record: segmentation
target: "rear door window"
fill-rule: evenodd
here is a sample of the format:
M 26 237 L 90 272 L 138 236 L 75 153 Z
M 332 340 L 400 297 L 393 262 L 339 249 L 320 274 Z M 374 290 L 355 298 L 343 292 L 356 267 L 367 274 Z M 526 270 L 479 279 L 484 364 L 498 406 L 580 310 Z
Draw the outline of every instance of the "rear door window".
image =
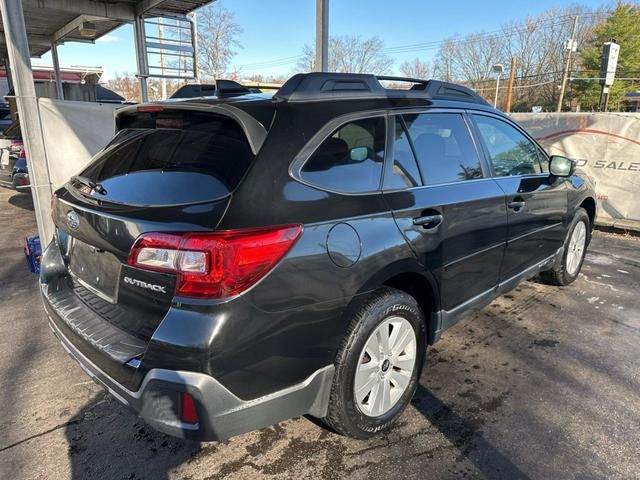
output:
M 402 115 L 411 138 L 422 176 L 425 185 L 433 185 L 464 181 L 483 178 L 482 171 L 479 158 L 463 116 L 457 113 L 426 113 L 422 114 Z
M 228 195 L 238 184 L 246 172 L 254 157 L 244 132 L 236 122 L 223 116 L 198 114 L 193 112 L 172 114 L 166 113 L 153 119 L 149 114 L 138 119 L 126 121 L 123 128 L 105 150 L 98 154 L 86 169 L 80 174 L 102 185 L 107 195 L 91 194 L 101 199 L 131 205 L 166 205 L 196 203 L 217 199 Z
M 374 117 L 350 122 L 338 128 L 327 138 L 320 145 L 304 165 L 300 172 L 301 179 L 312 185 L 333 191 L 348 193 L 361 193 L 379 190 L 384 160 L 386 121 L 384 117 Z

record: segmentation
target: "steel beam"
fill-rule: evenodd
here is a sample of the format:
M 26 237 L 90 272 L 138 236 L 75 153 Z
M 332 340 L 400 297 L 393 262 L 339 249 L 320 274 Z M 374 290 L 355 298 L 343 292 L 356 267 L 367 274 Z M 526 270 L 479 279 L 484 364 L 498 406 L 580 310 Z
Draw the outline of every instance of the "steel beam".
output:
M 328 41 L 329 19 L 329 0 L 316 0 L 316 35 L 315 58 L 315 71 L 328 71 Z
M 135 20 L 136 11 L 133 5 L 117 2 L 77 0 L 22 0 L 23 7 L 35 10 L 40 9 L 44 11 L 49 10 L 54 10 L 82 15 L 88 15 L 131 22 Z
M 145 39 L 145 34 L 144 17 L 138 16 L 134 23 L 134 36 L 137 66 L 137 74 L 140 84 L 140 94 L 142 102 L 147 102 L 148 100 L 147 79 L 149 74 L 148 70 L 146 50 Z
M 162 4 L 164 0 L 143 0 L 137 4 L 136 9 L 136 15 L 142 15 L 151 10 L 152 10 Z
M 60 70 L 59 61 L 57 50 L 57 46 L 54 40 L 51 44 L 51 51 L 54 70 L 57 96 L 58 100 L 64 100 L 64 94 Z
M 29 44 L 33 46 L 50 47 L 51 43 L 51 38 L 47 36 L 43 35 L 29 35 Z M 0 46 L 6 46 L 7 42 L 4 36 L 0 34 Z
M 31 65 L 29 48 L 22 6 L 21 1 L 9 0 L 0 0 L 0 7 L 12 79 L 14 87 L 22 134 L 26 149 L 31 188 L 39 234 L 43 245 L 47 245 L 53 234 L 53 225 L 50 214 L 50 199 L 52 190 L 43 137 L 40 121 Z

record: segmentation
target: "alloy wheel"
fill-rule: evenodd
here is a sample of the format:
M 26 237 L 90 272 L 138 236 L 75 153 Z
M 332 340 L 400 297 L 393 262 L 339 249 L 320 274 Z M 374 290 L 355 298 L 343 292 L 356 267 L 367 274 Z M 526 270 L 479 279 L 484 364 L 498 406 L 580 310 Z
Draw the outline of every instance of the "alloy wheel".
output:
M 389 412 L 400 399 L 410 383 L 416 361 L 416 352 L 417 340 L 415 332 L 410 322 L 404 318 L 397 316 L 386 319 L 377 327 L 368 339 L 360 355 L 355 377 L 354 392 L 356 403 L 361 412 L 372 417 L 378 417 Z
M 571 236 L 566 257 L 566 270 L 569 275 L 574 276 L 577 272 L 585 249 L 586 241 L 586 227 L 584 222 L 581 221 L 576 224 Z

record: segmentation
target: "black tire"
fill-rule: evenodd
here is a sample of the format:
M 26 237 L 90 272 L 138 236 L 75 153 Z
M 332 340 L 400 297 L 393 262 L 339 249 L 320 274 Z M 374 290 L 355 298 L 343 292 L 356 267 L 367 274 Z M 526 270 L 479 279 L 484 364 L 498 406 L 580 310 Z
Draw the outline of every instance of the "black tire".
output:
M 359 439 L 366 439 L 376 434 L 390 429 L 401 415 L 415 393 L 424 361 L 426 349 L 426 326 L 424 314 L 415 299 L 407 293 L 391 288 L 382 288 L 375 291 L 360 307 L 350 324 L 335 360 L 335 372 L 330 397 L 327 416 L 321 420 L 332 429 L 344 435 Z M 406 319 L 412 326 L 416 335 L 416 358 L 411 377 L 406 389 L 392 408 L 383 415 L 374 417 L 364 414 L 357 405 L 354 392 L 354 381 L 361 354 L 367 341 L 376 328 L 387 318 L 397 316 Z
M 564 249 L 561 262 L 553 268 L 549 270 L 540 273 L 540 277 L 543 282 L 551 285 L 562 286 L 568 285 L 576 280 L 581 270 L 586 253 L 586 249 L 590 241 L 591 231 L 589 217 L 585 209 L 579 208 L 576 213 L 568 230 L 567 236 L 564 243 Z M 569 252 L 570 241 L 574 231 L 579 223 L 584 223 L 586 230 L 586 236 L 584 250 L 580 259 L 577 270 L 571 275 L 567 270 L 567 260 Z

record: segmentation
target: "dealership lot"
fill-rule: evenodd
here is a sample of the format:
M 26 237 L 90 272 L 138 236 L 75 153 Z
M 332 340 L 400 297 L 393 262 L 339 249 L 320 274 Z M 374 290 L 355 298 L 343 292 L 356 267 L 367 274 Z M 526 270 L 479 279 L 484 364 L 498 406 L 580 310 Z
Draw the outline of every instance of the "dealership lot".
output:
M 0 421 L 0 478 L 153 478 L 425 478 L 637 478 L 640 464 L 640 238 L 596 232 L 580 278 L 571 287 L 556 288 L 529 281 L 447 332 L 442 341 L 430 349 L 418 394 L 396 430 L 366 442 L 343 438 L 302 417 L 221 443 L 195 444 L 168 437 L 149 429 L 95 385 L 67 355 L 50 332 L 40 302 L 35 275 L 29 273 L 21 253 L 22 237 L 36 231 L 30 196 L 0 190 L 0 399 L 4 413 Z

